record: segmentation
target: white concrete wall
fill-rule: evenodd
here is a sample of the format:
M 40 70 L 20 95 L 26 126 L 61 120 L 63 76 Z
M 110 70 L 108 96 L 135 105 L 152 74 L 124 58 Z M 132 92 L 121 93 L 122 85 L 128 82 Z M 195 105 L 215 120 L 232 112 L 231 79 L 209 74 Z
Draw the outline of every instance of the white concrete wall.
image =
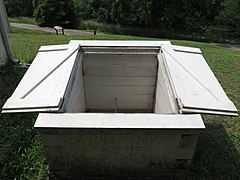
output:
M 160 176 L 168 172 L 172 173 L 179 168 L 183 169 L 188 167 L 191 163 L 199 134 L 205 127 L 200 115 L 167 115 L 145 114 L 123 114 L 83 113 L 77 114 L 40 114 L 35 124 L 35 128 L 39 130 L 46 155 L 49 162 L 58 176 L 63 177 L 95 176 L 95 177 L 104 176 L 149 176 Z
M 67 176 L 75 176 L 75 177 L 83 175 L 88 176 L 145 176 L 160 176 L 169 171 L 172 173 L 179 168 L 186 168 L 191 164 L 200 130 L 156 130 L 126 129 L 57 129 L 49 131 L 42 129 L 40 131 L 45 152 L 49 161 L 56 173 L 58 175 L 62 177 Z

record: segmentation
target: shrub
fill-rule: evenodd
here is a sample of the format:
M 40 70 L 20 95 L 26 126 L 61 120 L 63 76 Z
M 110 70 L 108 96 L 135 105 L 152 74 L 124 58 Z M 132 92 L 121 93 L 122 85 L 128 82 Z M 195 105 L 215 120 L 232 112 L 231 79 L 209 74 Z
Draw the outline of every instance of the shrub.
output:
M 38 0 L 37 4 L 34 4 L 35 8 L 34 14 L 36 20 L 39 25 L 40 26 L 44 26 L 53 27 L 51 26 L 59 25 L 65 28 L 72 28 L 77 27 L 77 18 L 75 10 L 73 1 L 71 0 L 57 0 L 59 1 L 51 0 Z

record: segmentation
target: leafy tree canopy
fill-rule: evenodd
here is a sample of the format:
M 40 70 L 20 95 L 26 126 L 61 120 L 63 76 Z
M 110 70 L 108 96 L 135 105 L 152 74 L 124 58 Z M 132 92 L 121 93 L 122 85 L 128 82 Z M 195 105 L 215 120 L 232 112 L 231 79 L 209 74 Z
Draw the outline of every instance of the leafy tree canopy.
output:
M 34 1 L 35 10 L 34 12 L 35 18 L 39 25 L 42 26 L 47 26 L 51 27 L 57 25 L 63 26 L 65 28 L 76 27 L 77 25 L 77 18 L 75 10 L 73 1 L 71 0 L 57 0 L 59 1 L 53 0 L 36 0 L 38 1 Z

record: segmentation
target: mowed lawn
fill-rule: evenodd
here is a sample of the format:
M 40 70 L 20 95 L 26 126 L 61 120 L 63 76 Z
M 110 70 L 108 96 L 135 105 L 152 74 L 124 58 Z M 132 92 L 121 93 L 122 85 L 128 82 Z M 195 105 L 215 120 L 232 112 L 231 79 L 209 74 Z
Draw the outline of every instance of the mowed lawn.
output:
M 43 152 L 40 136 L 33 127 L 37 114 L 32 113 L 30 114 L 0 114 L 0 179 L 46 179 L 54 177 L 54 172 L 51 171 Z M 206 126 L 206 130 L 200 136 L 194 158 L 193 164 L 189 172 L 186 176 L 186 179 L 240 179 L 240 117 L 235 117 L 217 116 L 203 115 Z M 172 40 L 172 44 L 189 46 L 201 48 L 208 63 L 220 82 L 229 97 L 240 110 L 240 51 L 236 51 L 224 48 L 211 44 L 188 41 Z M 53 33 L 31 30 L 13 28 L 13 33 L 8 34 L 15 58 L 18 59 L 23 63 L 31 63 L 37 53 L 39 47 L 43 45 L 60 44 L 67 43 L 71 40 L 75 40 L 80 39 L 85 40 L 89 39 L 92 40 L 96 39 L 107 40 L 158 40 L 149 38 L 103 34 L 83 36 L 57 36 Z M 0 108 L 4 103 L 14 90 L 21 79 L 26 70 L 11 65 L 7 65 L 0 68 Z M 171 179 L 178 179 L 177 175 Z

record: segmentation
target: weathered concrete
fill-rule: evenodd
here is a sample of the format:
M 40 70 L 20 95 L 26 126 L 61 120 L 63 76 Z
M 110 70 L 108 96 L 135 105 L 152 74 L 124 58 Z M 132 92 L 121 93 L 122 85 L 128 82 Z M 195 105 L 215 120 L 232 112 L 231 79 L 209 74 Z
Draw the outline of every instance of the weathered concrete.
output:
M 185 116 L 179 115 L 131 114 L 103 114 L 81 113 L 77 114 L 40 114 L 35 125 L 40 132 L 46 155 L 48 160 L 58 177 L 101 176 L 112 176 L 116 177 L 131 176 L 142 177 L 161 176 L 179 169 L 187 169 L 191 163 L 199 134 L 205 128 L 200 115 L 195 115 Z
M 175 169 L 187 169 L 191 162 L 194 152 L 200 130 L 158 130 L 126 129 L 71 129 L 64 130 L 57 129 L 57 134 L 52 134 L 44 133 L 44 130 L 40 130 L 44 147 L 48 160 L 55 171 L 57 176 L 64 177 L 69 177 L 73 176 L 77 177 L 84 176 L 135 176 L 139 177 L 146 176 L 161 176 Z

